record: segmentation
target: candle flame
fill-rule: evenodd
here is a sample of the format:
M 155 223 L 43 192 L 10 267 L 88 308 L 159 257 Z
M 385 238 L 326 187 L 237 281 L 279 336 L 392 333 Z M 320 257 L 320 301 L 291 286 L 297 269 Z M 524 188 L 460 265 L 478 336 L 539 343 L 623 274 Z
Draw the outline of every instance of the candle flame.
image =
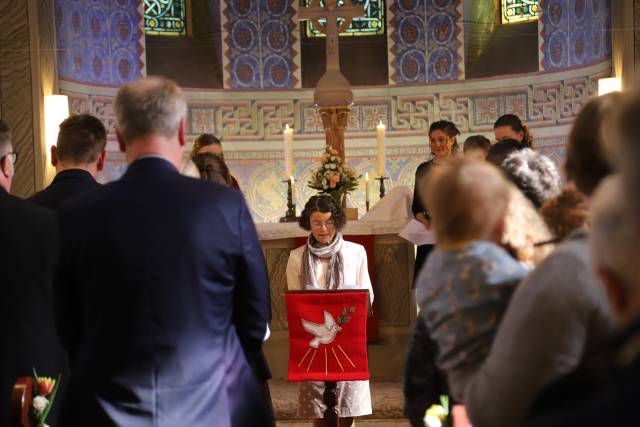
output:
M 369 180 L 369 176 L 367 171 L 365 174 L 365 180 L 368 181 Z
M 383 124 L 380 118 L 379 122 L 379 126 L 380 124 L 382 127 Z
M 294 177 L 292 176 L 290 176 L 290 180 L 292 184 L 295 183 Z
M 285 129 L 285 130 L 289 130 L 290 129 L 288 124 L 286 124 Z

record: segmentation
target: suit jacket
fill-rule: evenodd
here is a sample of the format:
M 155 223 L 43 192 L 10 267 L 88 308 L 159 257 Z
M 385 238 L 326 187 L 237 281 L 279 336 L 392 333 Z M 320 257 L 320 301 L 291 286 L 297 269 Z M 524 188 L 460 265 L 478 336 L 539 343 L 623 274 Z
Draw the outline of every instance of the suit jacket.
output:
M 56 209 L 61 202 L 72 196 L 100 187 L 100 185 L 89 172 L 79 169 L 69 169 L 60 172 L 54 178 L 51 184 L 46 188 L 34 194 L 29 200 L 38 205 L 52 209 Z
M 0 269 L 1 273 L 0 286 L 2 293 L 0 300 L 0 321 L 2 349 L 0 355 L 0 426 L 9 425 L 9 403 L 13 384 L 17 376 L 32 376 L 34 367 L 39 375 L 55 377 L 62 373 L 66 382 L 66 360 L 54 326 L 52 285 L 58 253 L 58 235 L 55 214 L 49 210 L 38 207 L 8 194 L 4 189 L 0 188 Z M 55 413 L 51 412 L 47 421 L 55 424 Z
M 62 410 L 60 427 L 77 425 L 142 427 L 185 426 L 258 426 L 271 424 L 266 406 L 249 365 L 260 351 L 268 319 L 268 278 L 256 231 L 241 193 L 212 183 L 183 176 L 166 159 L 144 158 L 135 161 L 121 179 L 67 201 L 59 207 L 62 247 L 60 274 L 56 281 L 56 313 L 62 339 L 72 358 L 72 372 L 68 395 Z

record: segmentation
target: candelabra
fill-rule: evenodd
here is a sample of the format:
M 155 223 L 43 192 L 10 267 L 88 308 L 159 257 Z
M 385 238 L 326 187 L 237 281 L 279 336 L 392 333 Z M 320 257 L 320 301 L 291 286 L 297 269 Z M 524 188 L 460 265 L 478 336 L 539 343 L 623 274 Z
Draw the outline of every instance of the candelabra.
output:
M 389 179 L 389 177 L 381 176 L 375 179 L 380 181 L 380 192 L 379 196 L 381 200 L 384 196 L 385 196 L 386 192 L 384 181 Z
M 281 217 L 279 221 L 282 222 L 294 222 L 298 220 L 296 213 L 296 208 L 295 204 L 293 200 L 293 186 L 292 181 L 290 178 L 289 180 L 285 180 L 281 181 L 287 183 L 287 211 L 284 217 Z

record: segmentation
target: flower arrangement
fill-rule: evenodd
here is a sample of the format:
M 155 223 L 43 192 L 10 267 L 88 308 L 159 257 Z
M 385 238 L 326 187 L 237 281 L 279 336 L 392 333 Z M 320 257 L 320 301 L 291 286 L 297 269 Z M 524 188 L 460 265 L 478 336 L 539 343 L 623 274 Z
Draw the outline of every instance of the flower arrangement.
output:
M 356 189 L 358 185 L 358 178 L 355 174 L 355 171 L 346 164 L 342 158 L 338 156 L 338 151 L 327 145 L 324 153 L 319 160 L 321 165 L 313 174 L 311 179 L 307 185 L 311 188 L 317 190 L 322 194 L 328 194 L 334 197 L 339 204 L 341 204 L 343 196 L 347 193 Z
M 56 379 L 49 377 L 39 377 L 34 369 L 34 374 L 35 384 L 34 397 L 32 403 L 34 416 L 38 427 L 48 427 L 45 421 L 53 405 L 61 378 L 60 376 Z

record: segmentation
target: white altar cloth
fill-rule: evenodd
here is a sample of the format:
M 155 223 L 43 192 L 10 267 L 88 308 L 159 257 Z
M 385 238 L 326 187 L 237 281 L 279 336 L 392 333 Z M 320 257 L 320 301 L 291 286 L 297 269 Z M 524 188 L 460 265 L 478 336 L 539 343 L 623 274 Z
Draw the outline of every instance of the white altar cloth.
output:
M 407 187 L 401 186 L 393 189 L 382 199 L 361 219 L 357 221 L 348 221 L 342 232 L 346 235 L 386 235 L 390 234 L 397 235 L 413 217 L 411 210 L 412 194 Z M 289 223 L 258 223 L 256 226 L 260 240 L 272 240 L 307 236 L 309 232 L 300 227 L 296 221 Z

